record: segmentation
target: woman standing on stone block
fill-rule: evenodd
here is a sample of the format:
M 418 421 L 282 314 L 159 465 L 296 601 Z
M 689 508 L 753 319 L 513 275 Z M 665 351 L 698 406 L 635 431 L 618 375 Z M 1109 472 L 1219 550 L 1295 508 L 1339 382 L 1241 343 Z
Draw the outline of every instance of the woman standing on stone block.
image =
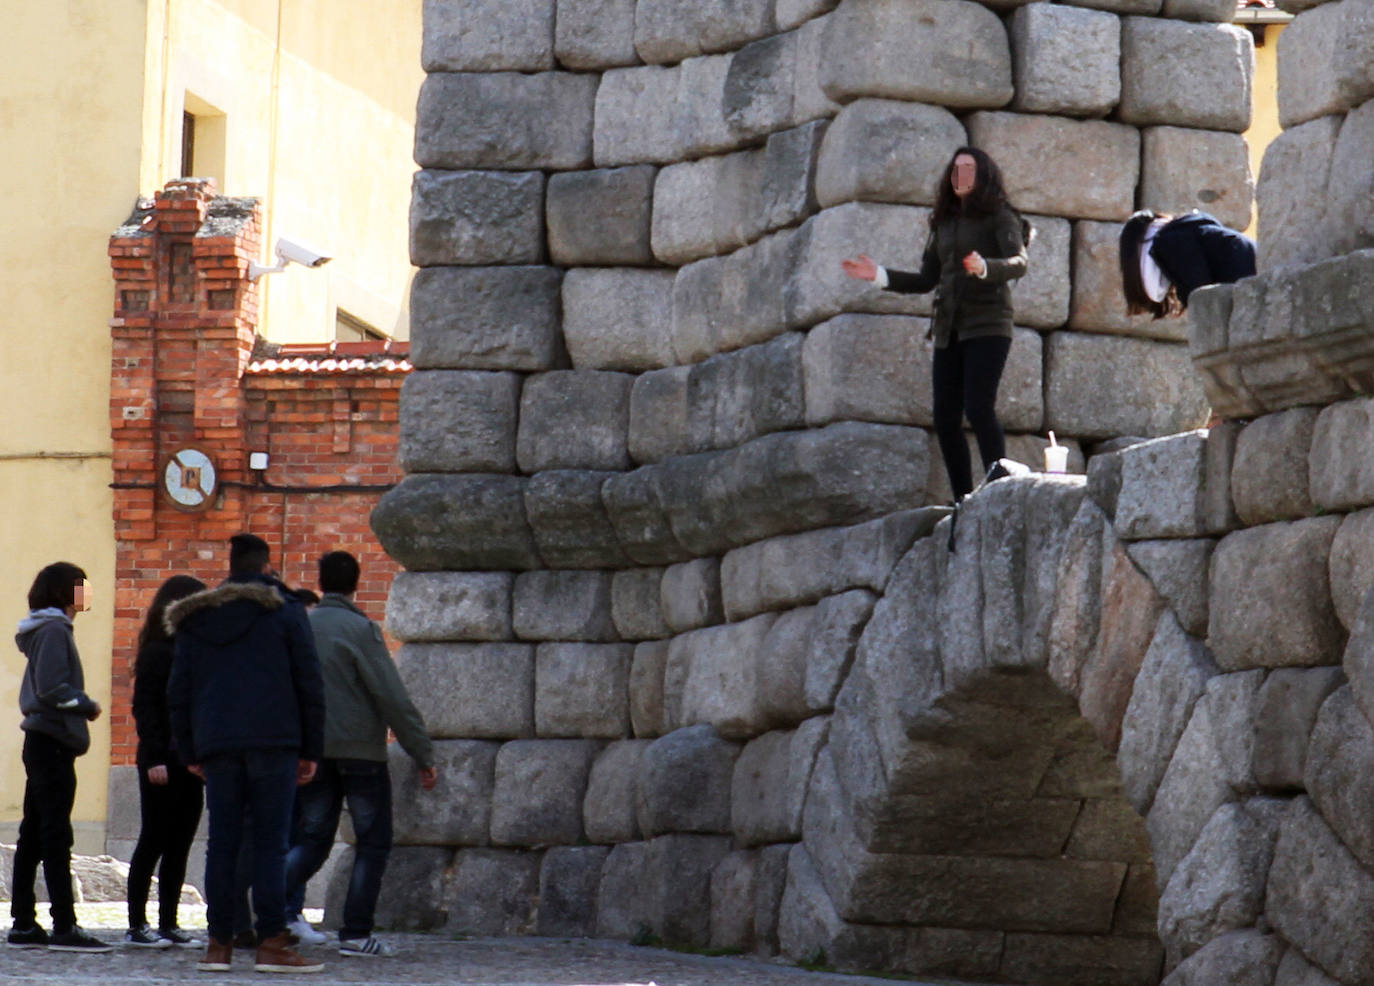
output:
M 1227 227 L 1208 214 L 1196 210 L 1178 217 L 1143 209 L 1132 215 L 1122 228 L 1119 244 L 1120 271 L 1129 315 L 1152 314 L 1157 319 L 1182 315 L 1192 291 L 1205 285 L 1234 282 L 1256 274 L 1256 244 L 1251 238 Z
M 932 365 L 934 426 L 956 503 L 973 490 L 971 461 L 962 426 L 965 415 L 974 432 L 985 471 L 1005 455 L 1005 437 L 995 411 L 997 391 L 1012 341 L 1013 314 L 1010 281 L 1026 274 L 1029 227 L 1009 203 L 998 167 L 983 150 L 962 146 L 950 160 L 939 189 L 920 270 L 914 273 L 886 269 L 864 255 L 841 262 L 846 275 L 900 293 L 936 292 L 930 333 L 935 344 Z
M 189 772 L 173 748 L 167 694 L 174 644 L 163 619 L 169 605 L 204 589 L 205 583 L 186 574 L 169 578 L 156 592 L 139 635 L 132 706 L 138 736 L 137 763 L 142 825 L 129 870 L 127 898 L 129 929 L 124 938 L 127 945 L 150 948 L 197 947 L 199 942 L 178 927 L 178 906 L 189 854 L 204 804 L 204 784 Z M 159 921 L 156 933 L 146 925 L 146 905 L 153 873 L 159 862 Z

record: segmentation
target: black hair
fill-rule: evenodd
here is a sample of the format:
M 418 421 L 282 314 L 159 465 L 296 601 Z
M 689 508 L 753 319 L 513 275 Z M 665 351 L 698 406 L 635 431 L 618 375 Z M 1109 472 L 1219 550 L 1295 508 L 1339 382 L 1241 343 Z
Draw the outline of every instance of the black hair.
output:
M 324 554 L 319 561 L 319 584 L 322 591 L 328 593 L 351 594 L 356 591 L 360 575 L 360 566 L 356 558 L 346 551 L 336 550 Z
M 312 590 L 305 588 L 296 588 L 289 591 L 293 598 L 302 605 L 308 608 L 316 605 L 321 601 L 321 597 Z
M 142 649 L 149 642 L 170 640 L 170 636 L 164 624 L 165 611 L 171 604 L 206 588 L 206 584 L 193 576 L 181 574 L 170 577 L 158 589 L 151 602 L 137 640 L 138 649 Z
M 248 533 L 240 533 L 230 538 L 230 555 L 229 564 L 231 575 L 247 574 L 261 574 L 270 562 L 270 547 L 261 537 Z
M 996 215 L 1004 209 L 1013 209 L 1009 201 L 999 167 L 985 151 L 971 146 L 962 146 L 955 151 L 945 169 L 937 194 L 936 201 L 930 220 L 932 229 L 946 221 L 960 216 L 981 217 Z M 962 155 L 972 157 L 976 165 L 974 189 L 962 199 L 953 191 L 952 180 L 956 159 Z M 1022 219 L 1024 239 L 1028 230 Z
M 1140 253 L 1146 232 L 1156 219 L 1170 220 L 1172 216 L 1166 213 L 1156 213 L 1149 209 L 1136 212 L 1123 224 L 1119 239 L 1119 260 L 1123 291 L 1128 315 L 1152 314 L 1155 320 L 1180 314 L 1185 308 L 1172 283 L 1163 301 L 1153 301 L 1145 290 L 1140 267 Z
M 86 573 L 77 565 L 67 562 L 56 562 L 45 567 L 37 574 L 28 593 L 27 599 L 30 610 L 50 608 L 65 609 L 75 605 L 75 587 L 87 578 Z

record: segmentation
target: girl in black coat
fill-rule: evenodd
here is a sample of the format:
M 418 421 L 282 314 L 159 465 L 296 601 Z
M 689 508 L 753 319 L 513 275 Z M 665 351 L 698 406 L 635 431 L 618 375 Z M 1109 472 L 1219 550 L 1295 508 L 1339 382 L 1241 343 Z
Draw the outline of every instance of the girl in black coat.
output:
M 1233 282 L 1256 274 L 1256 244 L 1252 239 L 1223 225 L 1211 215 L 1196 211 L 1177 217 L 1144 209 L 1134 214 L 1123 226 L 1118 246 L 1123 286 L 1129 315 L 1152 314 L 1157 319 L 1181 315 L 1193 290 L 1206 285 Z
M 125 942 L 133 946 L 160 948 L 176 945 L 195 947 L 200 944 L 178 927 L 178 906 L 190 848 L 198 826 L 204 799 L 202 782 L 188 771 L 173 747 L 166 692 L 173 657 L 173 641 L 163 622 L 168 605 L 204 589 L 206 584 L 190 576 L 180 575 L 167 579 L 154 596 L 138 639 L 132 711 L 139 739 L 137 758 L 142 826 L 130 865 L 127 896 L 129 921 Z M 153 871 L 159 861 L 159 931 L 153 932 L 146 923 L 146 907 Z
M 847 276 L 903 293 L 936 292 L 931 329 L 934 345 L 932 367 L 934 427 L 956 502 L 973 489 L 972 467 L 962 424 L 966 415 L 974 432 L 985 471 L 1005 455 L 1005 438 L 995 411 L 996 394 L 1012 340 L 1011 281 L 1026 274 L 1028 226 L 1009 204 L 998 167 L 984 151 L 971 147 L 958 148 L 947 166 L 930 220 L 930 230 L 920 272 L 888 271 L 863 254 L 842 264 Z

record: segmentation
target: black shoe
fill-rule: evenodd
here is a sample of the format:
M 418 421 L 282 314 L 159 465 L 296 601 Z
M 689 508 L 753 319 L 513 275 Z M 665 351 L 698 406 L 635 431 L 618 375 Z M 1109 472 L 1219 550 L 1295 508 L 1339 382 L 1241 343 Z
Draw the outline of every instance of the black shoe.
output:
M 98 939 L 88 934 L 78 925 L 74 925 L 70 930 L 63 932 L 54 931 L 47 946 L 49 950 L 93 953 L 113 951 L 114 946 Z
M 125 944 L 133 947 L 159 949 L 171 947 L 172 943 L 159 934 L 154 932 L 146 924 L 136 927 L 131 927 L 126 933 L 123 940 Z
M 159 928 L 158 936 L 173 946 L 185 948 L 201 948 L 201 943 L 198 939 L 176 926 Z
M 49 937 L 47 933 L 41 926 L 35 924 L 27 928 L 22 929 L 15 925 L 9 932 L 7 938 L 8 947 L 19 948 L 46 948 L 49 943 Z
M 231 944 L 233 948 L 245 949 L 256 948 L 257 944 L 257 938 L 255 932 L 249 930 L 237 932 L 233 937 Z

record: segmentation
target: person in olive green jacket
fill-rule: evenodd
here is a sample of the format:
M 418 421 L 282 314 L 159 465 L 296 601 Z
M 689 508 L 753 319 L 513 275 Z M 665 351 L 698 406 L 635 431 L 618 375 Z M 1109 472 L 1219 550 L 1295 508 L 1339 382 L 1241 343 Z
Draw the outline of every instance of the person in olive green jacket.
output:
M 985 471 L 1005 455 L 1005 438 L 995 411 L 996 394 L 1011 344 L 1013 319 L 1010 282 L 1026 274 L 1029 227 L 1009 203 L 997 164 L 981 149 L 962 146 L 951 158 L 938 191 L 919 273 L 883 269 L 866 255 L 841 262 L 846 275 L 901 293 L 936 292 L 930 334 L 934 342 L 932 368 L 934 425 L 956 502 L 973 490 L 970 458 L 962 427 L 965 414 L 974 432 Z
M 297 822 L 286 866 L 288 928 L 309 945 L 327 940 L 301 917 L 305 885 L 326 861 L 333 844 L 343 802 L 346 798 L 356 839 L 353 870 L 344 907 L 339 950 L 344 956 L 381 957 L 393 954 L 391 947 L 371 936 L 375 906 L 392 841 L 391 786 L 387 762 L 387 729 L 393 730 L 402 748 L 418 765 L 420 785 L 426 791 L 434 790 L 438 778 L 432 745 L 421 716 L 407 694 L 378 626 L 353 603 L 361 571 L 357 560 L 345 551 L 332 551 L 319 559 L 320 585 L 323 597 L 309 615 L 324 680 L 326 714 L 324 756 L 314 780 L 297 791 Z

